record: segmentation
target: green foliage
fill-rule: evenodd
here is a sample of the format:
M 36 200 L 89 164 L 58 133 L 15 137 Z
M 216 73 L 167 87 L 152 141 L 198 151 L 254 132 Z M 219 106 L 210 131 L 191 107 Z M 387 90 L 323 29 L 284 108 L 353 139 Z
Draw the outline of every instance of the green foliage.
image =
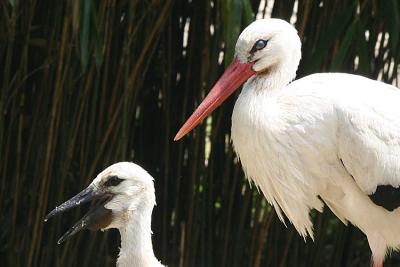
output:
M 48 211 L 86 186 L 96 173 L 112 163 L 124 160 L 135 161 L 147 169 L 156 179 L 157 204 L 153 218 L 154 246 L 157 256 L 169 266 L 365 266 L 369 264 L 370 254 L 366 238 L 353 227 L 345 227 L 329 212 L 311 214 L 315 223 L 315 243 L 301 239 L 290 224 L 285 228 L 257 190 L 249 186 L 230 144 L 230 117 L 235 97 L 213 113 L 213 117 L 180 142 L 173 142 L 173 136 L 232 58 L 236 39 L 241 30 L 260 12 L 290 20 L 296 0 L 269 1 L 251 0 L 225 0 L 221 1 L 183 0 L 116 1 L 110 0 L 86 1 L 25 1 L 3 0 L 1 6 L 0 27 L 0 156 L 0 262 L 6 266 L 114 266 L 118 248 L 118 234 L 114 231 L 103 233 L 81 233 L 61 246 L 56 245 L 57 239 L 83 214 L 84 210 L 71 211 L 44 224 L 43 219 Z M 303 56 L 298 76 L 323 71 L 343 71 L 357 73 L 398 85 L 400 53 L 400 6 L 398 0 L 322 1 L 298 0 L 296 25 L 303 42 Z M 397 261 L 393 258 L 384 266 L 395 266 Z

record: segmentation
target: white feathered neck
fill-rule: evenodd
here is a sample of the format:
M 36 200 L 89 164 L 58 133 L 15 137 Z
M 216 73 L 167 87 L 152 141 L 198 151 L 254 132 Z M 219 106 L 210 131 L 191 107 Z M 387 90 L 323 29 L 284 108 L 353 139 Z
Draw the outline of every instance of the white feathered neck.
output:
M 117 267 L 129 267 L 133 266 L 142 267 L 159 267 L 163 266 L 157 259 L 154 254 L 152 245 L 151 216 L 153 207 L 150 206 L 140 212 L 130 213 L 126 213 L 124 220 L 126 222 L 124 226 L 118 229 L 121 236 L 121 247 L 117 263 Z

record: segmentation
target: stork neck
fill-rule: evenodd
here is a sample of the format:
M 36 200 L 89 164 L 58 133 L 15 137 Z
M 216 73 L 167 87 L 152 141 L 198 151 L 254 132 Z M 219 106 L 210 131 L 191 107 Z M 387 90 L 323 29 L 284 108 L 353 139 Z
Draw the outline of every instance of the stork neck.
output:
M 162 266 L 154 255 L 151 236 L 152 235 L 151 226 L 151 217 L 152 207 L 149 211 L 142 213 L 135 212 L 134 214 L 127 214 L 127 222 L 124 227 L 118 228 L 121 236 L 121 248 L 117 262 L 117 267 L 126 267 L 130 266 L 145 267 Z
M 255 90 L 259 93 L 263 92 L 266 93 L 278 90 L 283 88 L 291 82 L 295 78 L 298 64 L 294 65 L 289 63 L 281 63 L 281 64 L 265 71 L 259 73 L 251 79 L 249 81 L 246 86 Z

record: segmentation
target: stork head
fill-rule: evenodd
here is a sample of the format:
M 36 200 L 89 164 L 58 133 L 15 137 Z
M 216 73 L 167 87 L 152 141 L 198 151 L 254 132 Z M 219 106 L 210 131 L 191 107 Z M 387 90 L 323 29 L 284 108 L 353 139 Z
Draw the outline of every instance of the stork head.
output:
M 58 214 L 87 202 L 93 202 L 89 211 L 68 231 L 58 240 L 59 244 L 80 230 L 87 228 L 91 230 L 103 230 L 111 228 L 123 228 L 131 216 L 139 216 L 150 213 L 150 216 L 155 203 L 155 195 L 153 179 L 142 167 L 130 162 L 119 162 L 108 167 L 97 176 L 88 187 L 67 201 L 57 207 L 46 216 L 45 221 Z
M 261 19 L 255 21 L 243 30 L 237 41 L 235 49 L 235 57 L 241 64 L 250 64 L 252 69 L 255 73 L 266 72 L 268 73 L 276 69 L 283 69 L 293 65 L 297 69 L 301 56 L 301 42 L 296 30 L 292 25 L 285 21 L 280 19 Z
M 235 49 L 235 55 L 233 61 L 228 67 L 203 101 L 181 128 L 173 140 L 178 140 L 189 132 L 245 82 L 252 77 L 258 75 L 272 75 L 278 72 L 282 74 L 289 81 L 295 77 L 297 68 L 301 57 L 301 44 L 300 39 L 295 28 L 284 20 L 276 19 L 261 19 L 255 21 L 245 28 L 238 38 Z

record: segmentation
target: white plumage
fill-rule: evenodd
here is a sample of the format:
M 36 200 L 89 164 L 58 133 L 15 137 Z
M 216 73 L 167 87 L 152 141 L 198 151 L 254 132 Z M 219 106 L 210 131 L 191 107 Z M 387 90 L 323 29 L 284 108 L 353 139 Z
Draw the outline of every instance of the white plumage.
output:
M 374 266 L 381 266 L 388 249 L 397 249 L 400 245 L 400 210 L 389 211 L 373 203 L 368 196 L 376 191 L 377 185 L 390 185 L 397 188 L 400 184 L 400 92 L 396 87 L 356 75 L 336 73 L 326 73 L 314 74 L 290 83 L 295 76 L 301 55 L 300 40 L 294 28 L 286 22 L 278 19 L 266 19 L 253 22 L 241 34 L 236 45 L 235 60 L 192 116 L 177 134 L 176 139 L 180 139 L 226 98 L 243 81 L 247 80 L 235 105 L 232 117 L 232 140 L 234 148 L 241 161 L 246 174 L 262 191 L 267 200 L 274 206 L 281 221 L 284 213 L 302 236 L 314 236 L 309 214 L 310 209 L 322 210 L 324 202 L 343 223 L 350 221 L 366 234 L 373 254 Z
M 155 204 L 155 193 L 153 179 L 145 170 L 138 165 L 130 162 L 120 162 L 110 166 L 100 173 L 87 188 L 77 195 L 54 209 L 46 218 L 46 220 L 55 215 L 82 204 L 97 199 L 97 204 L 61 238 L 58 243 L 65 241 L 69 237 L 82 229 L 87 228 L 92 230 L 116 228 L 119 230 L 121 237 L 121 247 L 117 262 L 117 267 L 128 267 L 132 266 L 143 267 L 163 267 L 154 255 L 151 237 L 152 233 L 151 228 L 151 216 L 153 208 Z

